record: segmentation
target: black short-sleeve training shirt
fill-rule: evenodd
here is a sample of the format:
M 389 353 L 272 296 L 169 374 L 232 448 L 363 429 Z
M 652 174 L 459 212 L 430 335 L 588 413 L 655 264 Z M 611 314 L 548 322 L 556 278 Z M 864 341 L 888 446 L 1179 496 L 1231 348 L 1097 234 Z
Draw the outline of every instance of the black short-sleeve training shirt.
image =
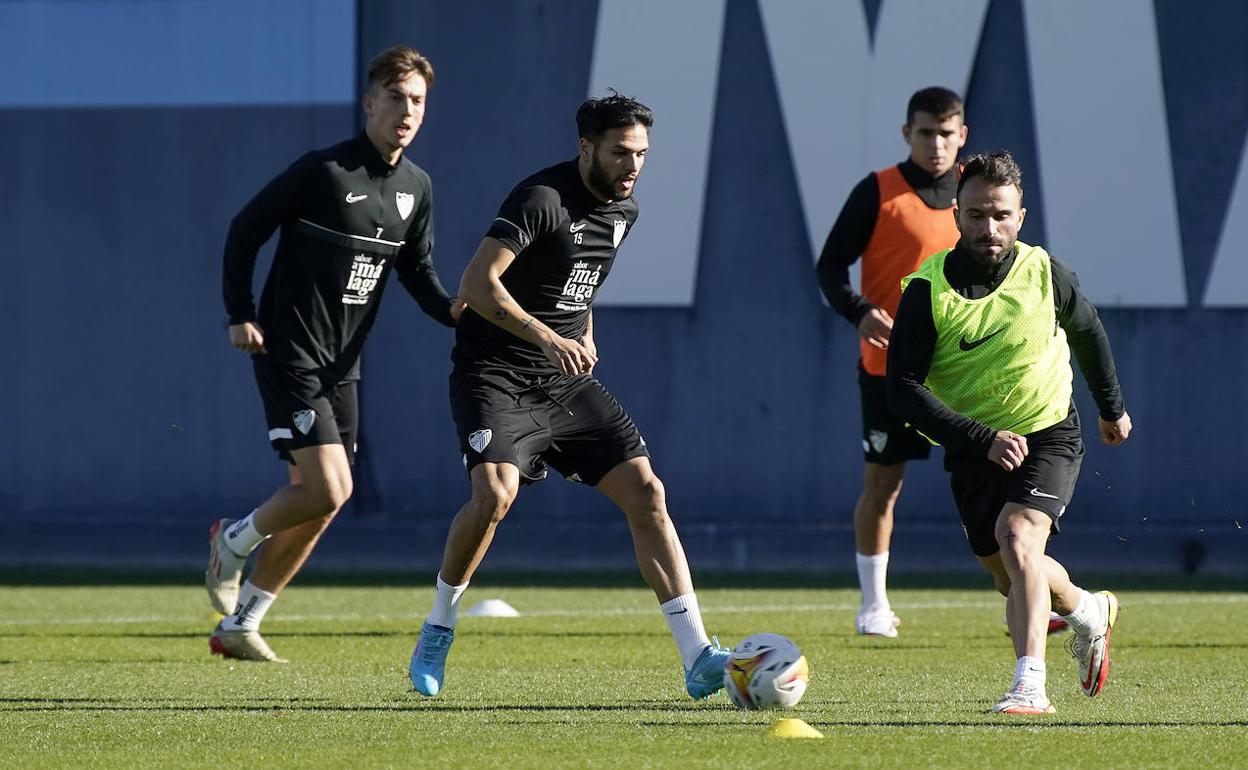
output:
M 585 333 L 591 306 L 611 268 L 618 248 L 639 216 L 634 198 L 604 203 L 591 195 L 580 176 L 575 159 L 539 171 L 516 186 L 505 200 L 485 236 L 498 240 L 517 255 L 500 279 L 506 289 L 523 309 L 565 338 L 578 339 Z M 559 373 L 538 348 L 468 309 L 457 327 L 456 344 L 451 357 L 460 370 L 500 366 L 523 374 L 542 376 Z

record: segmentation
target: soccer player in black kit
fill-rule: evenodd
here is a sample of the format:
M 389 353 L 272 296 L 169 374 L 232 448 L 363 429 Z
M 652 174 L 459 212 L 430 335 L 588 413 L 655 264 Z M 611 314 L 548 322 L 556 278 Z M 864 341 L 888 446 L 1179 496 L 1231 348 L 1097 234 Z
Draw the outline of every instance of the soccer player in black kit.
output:
M 326 527 L 352 494 L 352 465 L 358 428 L 357 390 L 360 352 L 374 320 L 389 273 L 393 270 L 424 312 L 446 326 L 453 326 L 464 307 L 446 294 L 432 264 L 432 202 L 429 175 L 402 155 L 422 125 L 427 91 L 434 79 L 431 63 L 408 46 L 396 46 L 379 53 L 370 64 L 363 106 L 367 116 L 365 132 L 345 142 L 306 154 L 267 184 L 231 222 L 224 255 L 224 293 L 231 345 L 251 354 L 273 446 L 289 464 L 290 482 L 250 514 L 238 520 L 220 519 L 210 529 L 210 556 L 205 578 L 211 602 L 225 616 L 209 638 L 212 652 L 228 657 L 280 662 L 259 634 L 259 623 L 278 594 L 303 564 Z M 251 282 L 258 250 L 280 227 L 281 235 L 257 313 L 252 298 Z M 248 554 L 269 537 L 246 584 L 240 586 L 243 566 Z
M 580 152 L 576 158 L 539 171 L 516 186 L 505 201 L 461 279 L 460 295 L 470 306 L 457 329 L 450 386 L 452 410 L 471 483 L 471 497 L 451 522 L 436 588 L 435 600 L 409 664 L 414 689 L 428 697 L 443 690 L 446 658 L 454 636 L 459 601 L 522 484 L 544 479 L 549 465 L 569 479 L 597 488 L 625 512 L 642 575 L 657 597 L 683 660 L 687 693 L 699 700 L 721 690 L 728 651 L 712 644 L 706 635 L 682 546 L 667 511 L 663 485 L 652 470 L 646 445 L 629 415 L 591 374 L 596 361 L 591 305 L 639 211 L 631 194 L 646 157 L 653 112 L 631 98 L 617 94 L 584 102 L 576 113 Z

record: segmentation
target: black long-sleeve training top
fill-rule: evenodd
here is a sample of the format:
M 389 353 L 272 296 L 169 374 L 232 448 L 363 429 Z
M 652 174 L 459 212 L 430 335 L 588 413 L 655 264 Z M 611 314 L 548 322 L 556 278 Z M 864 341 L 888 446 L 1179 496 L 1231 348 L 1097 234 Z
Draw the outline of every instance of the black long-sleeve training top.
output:
M 932 315 L 930 282 L 915 277 L 903 293 L 889 342 L 886 393 L 890 410 L 945 447 L 951 456 L 985 457 L 997 432 L 983 423 L 949 409 L 924 386 L 938 337 Z M 1074 271 L 1056 259 L 1050 257 L 1056 319 L 1067 336 L 1067 342 L 1087 382 L 1102 418 L 1113 421 L 1121 417 L 1125 410 L 1109 341 L 1095 308 L 1081 291 Z M 946 257 L 945 276 L 957 294 L 970 299 L 981 299 L 995 290 L 1006 279 L 1018 253 L 1017 247 L 995 267 L 984 268 L 959 246 Z
M 849 270 L 865 251 L 875 229 L 880 207 L 880 189 L 877 175 L 873 172 L 861 180 L 852 190 L 825 242 L 816 266 L 816 272 L 821 290 L 834 310 L 856 327 L 872 306 L 851 284 Z M 956 169 L 935 178 L 908 158 L 897 166 L 903 177 L 925 204 L 932 209 L 951 209 L 954 203 L 958 179 Z
M 291 368 L 316 371 L 323 378 L 339 381 L 358 378 L 358 356 L 373 322 L 391 268 L 425 313 L 446 326 L 455 325 L 450 312 L 451 300 L 440 283 L 431 258 L 433 243 L 431 180 L 423 170 L 404 157 L 394 167 L 385 161 L 364 133 L 330 147 L 307 153 L 266 185 L 232 220 L 225 246 L 223 283 L 225 306 L 231 325 L 255 320 L 263 331 L 268 360 Z M 258 314 L 254 305 L 251 284 L 258 251 L 279 227 L 281 232 L 273 263 L 262 291 Z

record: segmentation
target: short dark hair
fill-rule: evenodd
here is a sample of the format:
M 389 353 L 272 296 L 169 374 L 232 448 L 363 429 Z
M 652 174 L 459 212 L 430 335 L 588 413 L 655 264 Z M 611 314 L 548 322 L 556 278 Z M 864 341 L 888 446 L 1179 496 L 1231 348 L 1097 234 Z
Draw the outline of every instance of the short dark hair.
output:
M 982 177 L 985 184 L 993 186 L 1003 186 L 1012 185 L 1018 190 L 1021 198 L 1023 193 L 1022 172 L 1010 152 L 1002 150 L 994 153 L 984 153 L 973 155 L 965 161 L 957 188 L 957 196 L 960 197 L 964 185 L 973 177 Z
M 907 125 L 913 124 L 916 113 L 923 112 L 931 114 L 940 122 L 954 116 L 964 116 L 964 104 L 962 98 L 955 92 L 947 88 L 939 86 L 931 86 L 915 92 L 911 97 L 907 106 L 906 121 Z
M 408 76 L 413 72 L 420 74 L 428 87 L 432 87 L 434 80 L 434 72 L 431 62 L 417 51 L 407 45 L 396 45 L 381 51 L 370 62 L 368 70 L 368 86 L 370 90 L 375 86 L 386 87 Z
M 610 95 L 600 98 L 591 98 L 582 103 L 576 113 L 576 123 L 579 136 L 592 141 L 599 139 L 605 132 L 611 129 L 643 125 L 648 131 L 654 124 L 654 114 L 650 109 L 633 98 L 623 95 L 614 89 L 610 89 Z

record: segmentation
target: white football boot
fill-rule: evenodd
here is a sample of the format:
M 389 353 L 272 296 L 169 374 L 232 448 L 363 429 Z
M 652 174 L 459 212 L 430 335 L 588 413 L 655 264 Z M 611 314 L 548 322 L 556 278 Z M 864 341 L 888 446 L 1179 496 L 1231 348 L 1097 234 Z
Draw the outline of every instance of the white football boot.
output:
M 236 555 L 225 543 L 225 532 L 233 520 L 222 518 L 215 522 L 209 530 L 210 555 L 205 575 L 205 583 L 212 605 L 218 613 L 227 616 L 235 612 L 241 584 L 242 572 L 247 557 Z
M 1042 689 L 1028 686 L 1021 682 L 1003 696 L 1001 700 L 991 709 L 992 713 L 1027 715 L 1055 713 L 1054 708 Z
M 897 628 L 900 624 L 900 619 L 888 608 L 871 607 L 859 612 L 856 619 L 856 632 L 861 635 L 894 638 L 898 636 Z
M 1070 653 L 1076 662 L 1081 689 L 1086 696 L 1093 697 L 1099 693 L 1106 683 L 1110 666 L 1109 647 L 1110 636 L 1116 621 L 1119 608 L 1119 602 L 1115 595 L 1108 591 L 1102 591 L 1092 595 L 1102 612 L 1102 622 L 1093 632 L 1086 635 L 1076 633 L 1070 637 L 1067 646 Z
M 210 638 L 210 649 L 212 653 L 227 658 L 263 662 L 286 663 L 289 661 L 277 656 L 262 638 L 258 631 L 247 629 L 224 629 L 222 623 L 218 623 Z

